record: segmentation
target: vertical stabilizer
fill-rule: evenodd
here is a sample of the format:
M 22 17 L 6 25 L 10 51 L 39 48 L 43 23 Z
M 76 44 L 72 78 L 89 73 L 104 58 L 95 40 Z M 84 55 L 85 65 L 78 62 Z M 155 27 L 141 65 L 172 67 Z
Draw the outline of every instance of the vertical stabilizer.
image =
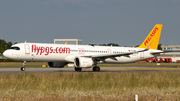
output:
M 162 27 L 164 25 L 160 24 L 156 24 L 149 34 L 143 42 L 138 48 L 142 48 L 153 49 L 157 50 L 158 46 L 161 33 Z

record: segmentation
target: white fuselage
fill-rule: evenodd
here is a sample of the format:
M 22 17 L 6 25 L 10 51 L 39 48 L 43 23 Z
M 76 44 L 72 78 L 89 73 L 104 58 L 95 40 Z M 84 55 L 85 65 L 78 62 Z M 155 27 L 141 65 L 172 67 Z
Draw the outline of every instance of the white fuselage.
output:
M 19 43 L 21 44 L 16 44 L 11 47 L 16 47 L 21 48 L 18 50 L 14 49 L 10 49 L 6 50 L 3 54 L 5 54 L 3 55 L 10 59 L 24 61 L 38 61 L 57 62 L 62 62 L 73 63 L 75 58 L 75 57 L 86 56 L 106 55 L 113 54 L 118 54 L 122 53 L 133 52 L 143 50 L 143 48 L 124 47 L 120 47 L 102 46 L 97 46 L 79 45 L 75 45 L 57 44 L 49 44 L 31 43 Z M 126 56 L 109 57 L 109 58 L 102 59 L 97 63 L 127 63 L 139 61 L 154 57 L 155 56 L 150 53 L 153 52 L 157 51 L 160 52 L 157 50 L 151 50 L 151 49 L 146 51 L 134 53 L 130 55 Z

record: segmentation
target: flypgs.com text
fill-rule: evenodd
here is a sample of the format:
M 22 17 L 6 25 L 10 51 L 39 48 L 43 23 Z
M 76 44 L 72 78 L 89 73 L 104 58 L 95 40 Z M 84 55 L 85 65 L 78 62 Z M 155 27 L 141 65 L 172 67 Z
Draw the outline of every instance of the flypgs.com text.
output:
M 41 55 L 44 53 L 46 54 L 44 55 L 49 55 L 51 53 L 64 54 L 70 54 L 70 48 L 68 47 L 57 47 L 53 49 L 53 47 L 46 47 L 33 45 L 31 46 L 32 52 L 32 53 L 36 53 L 37 56 L 38 54 Z
M 145 46 L 147 46 L 147 45 L 151 40 L 154 35 L 155 35 L 158 30 L 157 25 L 153 30 L 151 34 L 147 37 L 144 43 Z

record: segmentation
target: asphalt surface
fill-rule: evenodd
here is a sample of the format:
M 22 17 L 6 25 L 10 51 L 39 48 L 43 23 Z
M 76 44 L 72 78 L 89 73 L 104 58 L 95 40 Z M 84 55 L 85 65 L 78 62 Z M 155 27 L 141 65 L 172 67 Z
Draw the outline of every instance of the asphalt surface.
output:
M 75 72 L 74 68 L 26 68 L 26 70 L 25 71 L 21 71 L 20 68 L 0 68 L 0 74 L 7 73 L 41 73 L 39 72 L 44 73 L 49 73 L 58 72 L 56 73 L 61 72 Z M 155 67 L 101 67 L 101 71 L 99 72 L 180 72 L 180 70 L 155 70 L 151 69 L 153 70 L 147 69 L 149 70 L 142 70 L 140 69 L 147 68 L 157 68 Z M 81 72 L 93 72 L 92 69 L 93 68 L 83 68 Z M 130 69 L 135 69 L 133 70 L 128 70 Z M 136 70 L 137 69 L 139 70 Z

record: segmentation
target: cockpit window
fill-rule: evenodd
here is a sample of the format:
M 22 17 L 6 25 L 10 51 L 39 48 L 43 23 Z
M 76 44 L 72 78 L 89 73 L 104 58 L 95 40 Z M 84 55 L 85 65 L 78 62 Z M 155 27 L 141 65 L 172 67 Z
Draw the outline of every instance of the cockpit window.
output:
M 20 48 L 18 47 L 12 47 L 9 49 L 20 50 Z

